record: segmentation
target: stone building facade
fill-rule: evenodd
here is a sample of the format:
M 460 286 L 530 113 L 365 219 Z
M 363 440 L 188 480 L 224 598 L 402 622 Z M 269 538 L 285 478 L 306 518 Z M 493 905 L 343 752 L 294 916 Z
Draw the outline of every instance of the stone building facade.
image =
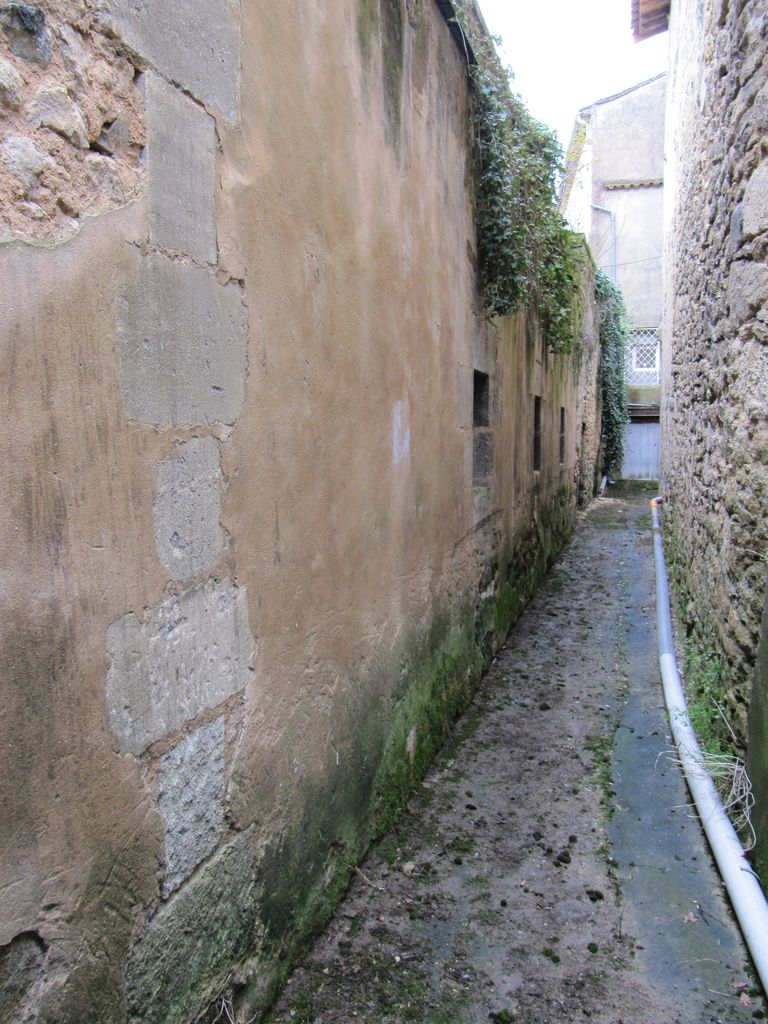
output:
M 578 496 L 592 493 L 599 434 L 593 269 L 584 258 L 580 350 L 573 356 L 552 356 L 533 315 L 488 324 L 478 289 L 466 58 L 447 19 L 449 5 L 429 0 L 154 1 L 48 0 L 37 4 L 0 3 L 0 180 L 2 207 L 0 369 L 6 413 L 0 534 L 3 557 L 0 734 L 0 1019 L 45 1024 L 185 1024 L 230 996 L 245 1020 L 263 1005 L 303 940 L 332 908 L 372 835 L 392 820 L 500 641 L 571 529 Z
M 765 596 L 768 541 L 768 164 L 765 141 L 768 130 L 768 10 L 759 0 L 676 0 L 671 6 L 667 134 L 665 306 L 663 359 L 662 490 L 669 498 L 665 513 L 671 558 L 679 586 L 683 619 L 692 644 L 717 674 L 739 739 L 748 745 L 764 839 L 768 836 L 768 763 L 765 758 L 768 721 L 759 722 L 761 700 L 753 699 L 752 682 Z

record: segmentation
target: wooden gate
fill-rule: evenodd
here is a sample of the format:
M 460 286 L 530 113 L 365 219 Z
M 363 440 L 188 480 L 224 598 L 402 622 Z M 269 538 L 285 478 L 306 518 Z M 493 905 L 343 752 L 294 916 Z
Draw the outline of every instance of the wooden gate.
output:
M 625 452 L 621 476 L 625 479 L 658 480 L 659 474 L 659 456 L 660 426 L 658 421 L 650 420 L 638 420 L 627 424 L 625 432 Z

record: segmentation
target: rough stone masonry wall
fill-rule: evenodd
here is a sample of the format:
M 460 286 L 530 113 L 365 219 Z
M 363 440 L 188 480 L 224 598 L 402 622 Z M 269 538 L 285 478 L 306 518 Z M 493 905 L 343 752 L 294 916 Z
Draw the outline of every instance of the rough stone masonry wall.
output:
M 3 122 L 0 143 L 0 242 L 18 238 L 43 244 L 58 243 L 78 232 L 82 218 L 125 205 L 142 192 L 146 176 L 142 158 L 145 144 L 144 102 L 141 94 L 143 66 L 112 33 L 108 21 L 93 0 L 61 0 L 43 5 L 11 2 L 0 3 L 0 116 Z
M 665 517 L 686 625 L 710 664 L 721 663 L 726 696 L 740 739 L 746 740 L 750 689 L 765 591 L 768 544 L 768 152 L 765 145 L 768 131 L 768 12 L 760 0 L 680 0 L 672 6 L 670 81 L 667 121 L 667 187 L 666 316 L 663 359 L 662 486 L 669 499 Z
M 597 363 L 590 270 L 585 271 L 582 350 L 575 358 L 551 356 L 533 316 L 491 328 L 483 318 L 477 286 L 465 60 L 434 0 L 153 1 L 50 3 L 0 5 L 3 58 L 23 83 L 0 120 L 1 138 L 25 137 L 43 156 L 26 193 L 9 169 L 9 225 L 0 250 L 0 383 L 7 427 L 0 435 L 0 549 L 3 553 L 0 748 L 0 1020 L 26 1024 L 186 1024 L 211 1005 L 213 1019 L 231 998 L 244 1020 L 263 1006 L 301 943 L 332 908 L 373 832 L 392 820 L 509 625 L 569 533 L 578 495 L 591 493 L 598 426 L 594 381 Z M 29 119 L 42 89 L 52 89 L 80 133 Z M 95 153 L 124 190 L 103 204 L 87 182 Z M 542 466 L 531 464 L 535 397 L 542 407 Z M 124 149 L 101 137 L 122 124 Z M 65 47 L 80 54 L 80 77 L 68 66 Z

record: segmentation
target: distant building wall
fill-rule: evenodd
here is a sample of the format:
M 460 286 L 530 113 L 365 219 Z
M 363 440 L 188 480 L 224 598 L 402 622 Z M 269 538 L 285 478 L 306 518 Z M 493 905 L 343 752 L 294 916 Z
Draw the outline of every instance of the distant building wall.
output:
M 3 555 L 0 739 L 0 1018 L 49 1024 L 186 1024 L 223 994 L 232 996 L 246 1019 L 262 1006 L 303 938 L 330 912 L 373 833 L 391 821 L 498 645 L 572 528 L 577 502 L 592 495 L 599 434 L 594 276 L 585 259 L 581 350 L 554 358 L 533 315 L 487 324 L 478 287 L 465 57 L 434 0 L 242 3 L 226 0 L 47 2 L 26 19 L 0 13 L 0 86 L 5 224 L 1 249 L 0 370 L 4 400 L 0 542 Z M 54 89 L 46 118 L 38 117 L 41 89 Z
M 630 414 L 634 422 L 626 434 L 624 476 L 656 476 L 658 471 L 647 467 L 658 464 L 651 457 L 658 446 L 658 422 L 662 304 L 662 256 L 664 152 L 664 122 L 666 75 L 662 74 L 616 95 L 601 100 L 580 111 L 569 150 L 563 198 L 561 206 L 573 230 L 585 231 L 599 268 L 616 280 L 624 295 L 630 326 L 626 373 Z
M 575 163 L 562 208 L 572 228 L 586 234 L 598 265 L 611 276 L 615 257 L 616 280 L 622 290 L 632 325 L 639 327 L 658 327 L 661 321 L 662 291 L 661 283 L 664 119 L 666 75 L 661 76 L 595 103 L 580 112 L 569 157 Z M 597 207 L 613 213 L 615 229 L 615 253 L 612 245 L 611 216 Z
M 764 152 L 768 125 L 768 84 L 766 66 L 768 17 L 763 2 L 682 0 L 672 5 L 669 95 L 667 114 L 667 225 L 663 367 L 662 488 L 670 500 L 665 512 L 671 557 L 681 585 L 684 623 L 714 664 L 721 664 L 729 708 L 742 741 L 746 739 L 751 686 L 765 593 L 768 546 L 768 291 L 768 163 Z M 768 794 L 762 781 L 762 800 Z

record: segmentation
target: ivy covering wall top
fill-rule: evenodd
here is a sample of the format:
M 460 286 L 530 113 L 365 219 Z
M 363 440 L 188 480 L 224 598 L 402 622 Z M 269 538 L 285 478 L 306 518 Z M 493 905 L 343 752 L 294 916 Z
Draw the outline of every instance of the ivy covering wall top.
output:
M 467 38 L 476 63 L 469 63 L 472 93 L 474 139 L 477 153 L 476 194 L 479 267 L 486 310 L 491 315 L 507 315 L 536 302 L 549 348 L 556 352 L 570 351 L 575 343 L 574 309 L 578 282 L 577 265 L 571 236 L 556 205 L 556 185 L 562 153 L 554 133 L 531 116 L 521 99 L 510 91 L 510 73 L 502 65 L 491 39 L 479 28 L 471 0 L 453 0 L 457 21 Z

